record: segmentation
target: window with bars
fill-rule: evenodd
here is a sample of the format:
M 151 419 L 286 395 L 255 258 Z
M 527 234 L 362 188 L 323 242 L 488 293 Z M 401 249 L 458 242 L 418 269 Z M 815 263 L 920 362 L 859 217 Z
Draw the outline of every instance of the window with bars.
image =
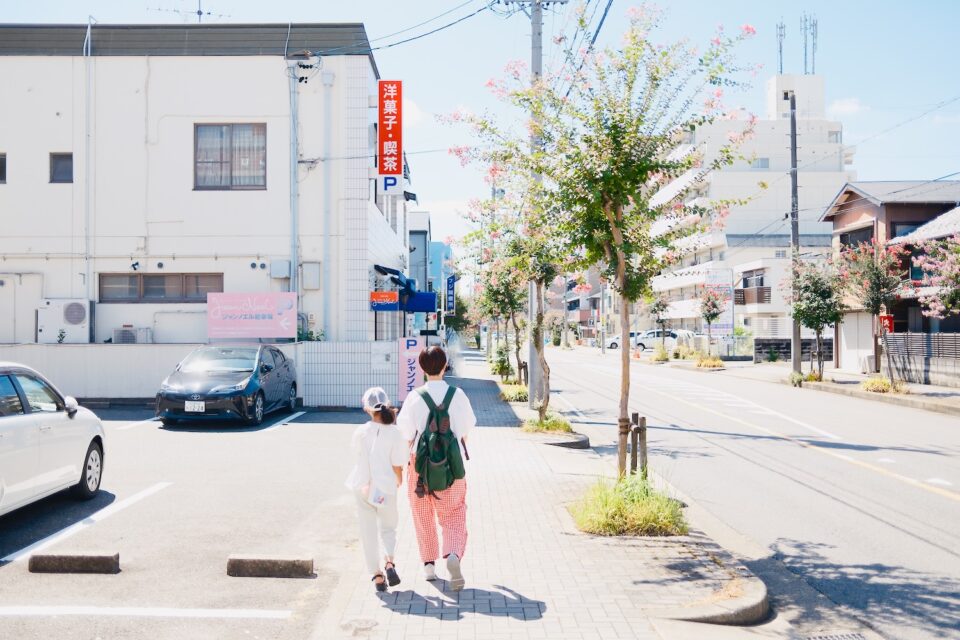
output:
M 203 303 L 207 302 L 207 293 L 216 292 L 223 292 L 223 274 L 99 274 L 99 302 L 104 303 L 118 302 L 131 303 Z
M 195 190 L 257 190 L 266 188 L 266 124 L 196 124 L 195 129 Z

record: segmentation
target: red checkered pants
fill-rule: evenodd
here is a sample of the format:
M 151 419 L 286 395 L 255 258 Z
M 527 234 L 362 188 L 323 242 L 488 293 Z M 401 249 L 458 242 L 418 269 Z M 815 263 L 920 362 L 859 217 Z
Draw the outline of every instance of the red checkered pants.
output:
M 443 558 L 454 552 L 459 558 L 463 558 L 467 540 L 465 495 L 467 486 L 465 479 L 457 480 L 447 489 L 437 493 L 437 499 L 426 493 L 421 499 L 415 493 L 418 476 L 415 470 L 415 456 L 411 456 L 411 460 L 408 466 L 407 483 L 408 494 L 422 562 L 432 562 L 440 558 L 437 530 L 437 522 L 442 530 L 443 546 Z

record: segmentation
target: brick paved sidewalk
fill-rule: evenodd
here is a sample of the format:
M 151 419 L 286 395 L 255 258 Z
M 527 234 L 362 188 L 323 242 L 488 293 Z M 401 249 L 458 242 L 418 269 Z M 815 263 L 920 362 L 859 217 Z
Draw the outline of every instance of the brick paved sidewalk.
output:
M 594 453 L 548 446 L 540 436 L 525 434 L 514 427 L 519 420 L 510 407 L 499 400 L 495 383 L 487 375 L 478 355 L 467 353 L 465 361 L 457 363 L 458 384 L 465 389 L 478 415 L 479 427 L 470 437 L 471 459 L 468 463 L 468 544 L 463 566 L 468 588 L 456 595 L 443 580 L 431 583 L 423 579 L 404 491 L 400 506 L 401 519 L 397 560 L 403 583 L 386 594 L 376 594 L 354 544 L 350 557 L 343 557 L 345 577 L 316 637 L 417 638 L 427 640 L 446 638 L 473 639 L 545 638 L 568 639 L 659 638 L 650 623 L 652 609 L 694 606 L 736 597 L 742 584 L 739 574 L 716 545 L 704 537 L 617 539 L 587 536 L 577 532 L 564 505 L 578 496 L 599 476 L 613 472 L 609 464 Z M 445 568 L 440 562 L 437 573 L 446 578 Z

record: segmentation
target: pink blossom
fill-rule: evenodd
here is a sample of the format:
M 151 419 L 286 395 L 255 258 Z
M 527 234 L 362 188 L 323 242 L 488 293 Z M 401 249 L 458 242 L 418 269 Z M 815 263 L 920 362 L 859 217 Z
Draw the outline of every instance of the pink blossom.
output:
M 445 237 L 444 242 L 448 246 L 453 244 L 457 241 L 456 240 L 452 235 L 449 235 Z
M 748 36 L 752 36 L 756 34 L 756 30 L 751 24 L 745 24 L 741 26 L 742 35 Z
M 713 93 L 716 98 L 720 98 L 722 97 L 724 92 L 722 88 L 717 88 Z
M 718 37 L 711 39 L 711 43 L 716 46 L 720 46 L 722 43 L 721 39 Z

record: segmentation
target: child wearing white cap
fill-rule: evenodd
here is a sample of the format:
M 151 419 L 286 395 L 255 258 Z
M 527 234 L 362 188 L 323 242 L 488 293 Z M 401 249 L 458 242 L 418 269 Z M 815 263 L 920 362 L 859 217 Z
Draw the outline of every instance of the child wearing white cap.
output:
M 388 585 L 395 586 L 401 583 L 394 564 L 398 516 L 397 505 L 397 489 L 402 482 L 402 472 L 408 458 L 408 443 L 395 426 L 396 414 L 384 389 L 376 387 L 367 390 L 363 397 L 363 409 L 372 419 L 357 429 L 352 438 L 351 448 L 356 458 L 356 463 L 345 485 L 354 492 L 357 504 L 360 534 L 368 571 L 373 574 L 372 580 L 378 592 L 386 591 Z M 383 570 L 380 564 L 380 543 L 385 551 Z

